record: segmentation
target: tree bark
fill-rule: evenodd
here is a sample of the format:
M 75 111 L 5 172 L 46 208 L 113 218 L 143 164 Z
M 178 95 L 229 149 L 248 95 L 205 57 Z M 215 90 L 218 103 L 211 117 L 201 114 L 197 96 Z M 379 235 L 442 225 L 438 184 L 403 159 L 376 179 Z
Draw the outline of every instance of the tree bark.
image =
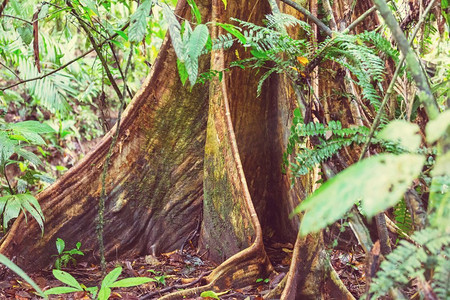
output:
M 202 222 L 199 247 L 206 250 L 210 259 L 221 264 L 208 277 L 206 286 L 172 294 L 163 299 L 176 299 L 208 289 L 221 290 L 245 286 L 266 275 L 273 269 L 264 245 L 275 241 L 295 243 L 294 256 L 282 295 L 283 299 L 322 299 L 332 295 L 340 299 L 351 298 L 334 277 L 325 258 L 322 233 L 297 239 L 299 216 L 290 219 L 289 215 L 295 206 L 311 192 L 315 181 L 305 175 L 291 189 L 289 176 L 281 173 L 282 156 L 288 141 L 293 109 L 297 106 L 296 95 L 284 75 L 274 75 L 269 78 L 259 98 L 256 93 L 259 76 L 252 70 L 233 70 L 224 74 L 222 81 L 217 78 L 203 85 L 197 84 L 192 90 L 182 85 L 178 76 L 175 54 L 167 37 L 151 72 L 124 113 L 118 140 L 113 150 L 106 180 L 105 225 L 104 240 L 107 259 L 157 254 L 180 248 L 187 236 Z M 96 219 L 101 188 L 101 173 L 114 132 L 115 126 L 94 150 L 50 187 L 37 196 L 45 216 L 45 232 L 41 238 L 39 225 L 30 218 L 26 225 L 23 214 L 18 218 L 0 247 L 0 252 L 16 261 L 25 270 L 32 271 L 48 267 L 53 263 L 51 255 L 56 253 L 55 238 L 63 238 L 69 247 L 80 240 L 88 261 L 98 262 L 98 249 L 96 233 Z M 271 8 L 265 0 L 229 1 L 226 10 L 221 0 L 196 0 L 204 19 L 227 23 L 231 17 L 259 24 Z M 340 79 L 320 72 L 318 97 L 325 99 L 326 119 L 340 120 L 346 125 L 355 123 L 346 98 L 334 96 L 334 89 L 341 89 Z M 242 59 L 248 54 L 241 48 L 216 51 L 200 60 L 201 70 L 224 70 L 236 57 L 236 51 Z M 190 18 L 189 7 L 184 0 L 177 5 L 177 15 Z M 224 33 L 221 28 L 212 27 L 212 38 Z M 291 9 L 281 5 L 282 12 L 288 10 L 294 14 Z M 348 164 L 357 159 L 346 157 Z

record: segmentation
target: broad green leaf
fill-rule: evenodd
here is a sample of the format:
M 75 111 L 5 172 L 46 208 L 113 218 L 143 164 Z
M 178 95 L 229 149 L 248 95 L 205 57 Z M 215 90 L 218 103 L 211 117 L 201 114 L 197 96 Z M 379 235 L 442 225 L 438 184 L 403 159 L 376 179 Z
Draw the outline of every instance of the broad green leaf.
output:
M 139 42 L 143 40 L 147 32 L 147 18 L 150 14 L 152 6 L 152 0 L 144 0 L 139 6 L 131 17 L 131 23 L 128 35 L 130 42 Z
M 108 300 L 111 293 L 111 289 L 108 287 L 102 287 L 99 292 L 98 297 L 99 300 Z
M 34 199 L 35 199 L 32 195 L 26 194 L 17 194 L 16 196 L 17 198 L 20 202 L 22 207 L 31 214 L 34 219 L 36 220 L 40 227 L 43 234 L 44 228 L 44 218 L 41 211 L 32 206 L 30 201 L 29 200 L 30 197 Z
M 29 45 L 33 39 L 33 30 L 31 25 L 27 24 L 23 24 L 21 27 L 17 28 L 17 32 L 18 32 L 23 42 L 27 45 Z
M 128 37 L 125 32 L 118 30 L 114 30 L 114 32 L 118 34 L 120 36 L 125 40 L 128 41 Z M 119 43 L 120 45 L 122 44 L 120 43 Z
M 433 177 L 434 176 L 450 176 L 450 152 L 446 152 L 445 154 L 437 156 L 435 164 L 431 173 Z
M 200 294 L 200 297 L 205 298 L 209 298 L 207 297 L 215 299 L 220 300 L 220 299 L 217 294 L 213 291 L 205 291 Z
M 5 208 L 6 204 L 9 200 L 9 198 L 14 197 L 14 195 L 5 195 L 7 196 L 0 197 L 0 215 L 3 214 L 4 206 Z
M 433 143 L 438 140 L 441 136 L 443 136 L 447 129 L 450 125 L 450 109 L 447 110 L 443 112 L 444 113 L 439 114 L 437 118 L 428 122 L 426 128 L 426 139 L 429 144 Z
M 64 271 L 53 269 L 53 271 L 52 271 L 55 278 L 64 283 L 81 291 L 83 290 L 82 288 L 76 279 L 70 274 Z
M 209 32 L 207 26 L 203 24 L 198 24 L 190 36 L 189 41 L 187 47 L 188 53 L 191 58 L 197 60 L 201 53 L 204 47 L 205 46 L 209 36 Z
M 152 278 L 144 277 L 131 277 L 133 278 L 128 278 L 116 281 L 108 287 L 129 287 L 136 286 L 150 282 L 156 282 L 156 280 Z
M 6 228 L 8 227 L 8 222 L 12 219 L 17 218 L 19 214 L 21 209 L 21 205 L 19 201 L 16 199 L 16 195 L 13 195 L 15 196 L 9 198 L 4 209 L 3 216 L 3 227 Z
M 178 59 L 177 60 L 177 67 L 180 79 L 183 85 L 184 85 L 189 76 L 187 72 L 185 64 Z
M 70 293 L 81 291 L 79 289 L 72 287 L 65 287 L 61 286 L 63 287 L 56 287 L 49 289 L 45 291 L 44 292 L 45 295 L 54 295 Z
M 184 62 L 185 56 L 184 45 L 181 36 L 181 29 L 180 24 L 177 19 L 172 10 L 167 4 L 162 4 L 164 18 L 168 24 L 169 33 L 173 47 L 177 56 L 180 61 Z
M 26 131 L 24 130 L 19 133 L 31 144 L 38 145 L 44 145 L 45 143 L 44 139 L 37 133 L 32 131 Z
M 56 242 L 56 246 L 58 253 L 59 254 L 60 254 L 64 251 L 65 247 L 65 242 L 61 238 L 57 238 Z
M 46 3 L 42 5 L 38 15 L 38 19 L 41 19 L 46 17 L 48 13 L 49 9 L 49 4 Z
M 34 288 L 39 295 L 45 299 L 48 299 L 47 295 L 42 291 L 39 287 L 22 269 L 16 265 L 6 257 L 4 255 L 0 254 L 0 263 L 4 265 L 14 272 L 22 278 Z
M 306 211 L 301 223 L 301 234 L 304 235 L 321 229 L 341 218 L 357 201 L 362 200 L 362 205 L 363 213 L 369 217 L 394 205 L 402 196 L 411 183 L 420 173 L 425 160 L 424 156 L 413 154 L 403 154 L 399 155 L 387 154 L 381 154 L 364 160 L 351 166 L 326 182 L 308 198 L 295 208 L 294 213 L 298 213 L 302 211 Z
M 197 23 L 200 24 L 202 23 L 202 20 L 200 12 L 197 5 L 196 4 L 194 0 L 187 0 L 188 3 L 191 8 L 191 10 L 196 19 Z
M 247 44 L 247 41 L 245 36 L 240 32 L 240 28 L 233 25 L 231 24 L 217 23 L 215 24 L 221 27 L 227 31 L 235 37 L 239 39 L 242 44 Z
M 49 133 L 54 132 L 54 129 L 48 125 L 37 121 L 25 121 L 16 123 L 10 125 L 10 128 L 14 130 L 15 131 L 21 132 L 23 131 L 39 133 Z
M 122 271 L 122 267 L 117 267 L 107 274 L 103 280 L 101 286 L 104 287 L 110 287 L 110 285 L 114 283 L 120 275 Z
M 192 59 L 189 55 L 185 60 L 185 65 L 188 75 L 191 86 L 192 86 L 195 84 L 198 74 L 198 59 Z
M 378 138 L 390 141 L 397 143 L 401 146 L 407 150 L 412 152 L 417 150 L 419 148 L 421 141 L 421 137 L 419 134 L 419 126 L 416 124 L 401 120 L 394 120 L 387 125 L 377 136 Z
M 15 151 L 18 155 L 29 161 L 29 162 L 35 166 L 39 166 L 42 165 L 42 162 L 38 156 L 31 152 L 21 148 L 16 148 Z

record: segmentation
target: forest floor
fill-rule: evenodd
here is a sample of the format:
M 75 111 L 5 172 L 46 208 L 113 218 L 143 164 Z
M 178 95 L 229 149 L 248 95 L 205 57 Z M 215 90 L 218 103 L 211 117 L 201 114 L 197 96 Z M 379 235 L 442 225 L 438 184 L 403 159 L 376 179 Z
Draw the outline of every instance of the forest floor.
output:
M 163 295 L 182 289 L 204 285 L 205 281 L 204 277 L 218 266 L 204 259 L 204 254 L 196 252 L 196 248 L 191 244 L 182 252 L 178 251 L 162 254 L 157 257 L 149 255 L 135 259 L 111 261 L 107 265 L 107 273 L 120 265 L 123 269 L 119 279 L 131 277 L 149 277 L 156 280 L 145 284 L 131 288 L 114 288 L 110 299 L 140 300 L 149 299 L 158 299 Z M 243 288 L 229 290 L 219 294 L 220 299 L 234 299 L 257 300 L 261 299 L 281 281 L 288 271 L 293 247 L 290 243 L 284 244 L 268 242 L 265 246 L 275 271 L 266 278 L 260 278 L 253 284 Z M 348 289 L 357 299 L 364 293 L 366 280 L 364 274 L 365 256 L 355 240 L 347 237 L 347 245 L 342 250 L 330 249 L 328 253 L 333 266 Z M 90 151 L 101 138 L 90 141 L 80 140 L 70 135 L 56 144 L 49 145 L 46 160 L 51 166 L 60 166 L 69 169 L 83 156 Z M 40 299 L 31 286 L 4 266 L 0 264 L 0 300 L 7 299 L 25 300 L 32 299 Z M 91 265 L 81 261 L 74 266 L 68 266 L 61 269 L 73 275 L 85 287 L 100 286 L 102 277 L 100 265 Z M 44 291 L 56 286 L 66 286 L 54 278 L 51 267 L 29 275 Z M 92 299 L 86 291 L 53 296 L 49 299 Z M 18 168 L 11 167 L 9 177 L 14 178 L 20 175 Z M 15 121 L 13 117 L 17 115 L 16 109 L 12 108 L 5 117 Z M 60 176 L 60 172 L 56 170 L 52 175 L 56 178 Z M 205 297 L 189 298 L 192 299 L 214 299 Z
M 182 252 L 178 251 L 162 254 L 156 257 L 150 255 L 132 260 L 119 260 L 107 263 L 107 273 L 120 265 L 123 269 L 119 279 L 131 277 L 149 277 L 156 280 L 133 288 L 114 288 L 111 295 L 110 299 L 140 300 L 149 299 L 159 299 L 162 295 L 182 289 L 199 286 L 205 284 L 204 277 L 214 269 L 216 265 L 203 259 L 192 250 Z M 289 266 L 292 249 L 292 244 L 274 244 L 268 247 L 268 253 L 271 258 L 275 271 L 266 278 L 260 278 L 252 285 L 243 288 L 230 290 L 218 294 L 220 299 L 259 300 L 279 283 L 286 274 Z M 357 298 L 363 294 L 365 288 L 364 267 L 364 256 L 362 252 L 356 253 L 350 253 L 340 250 L 332 250 L 331 255 L 332 264 L 351 293 Z M 39 299 L 30 285 L 4 267 L 0 271 L 0 299 L 14 299 L 18 300 Z M 61 268 L 75 277 L 80 283 L 87 287 L 100 285 L 102 276 L 100 267 L 96 265 L 91 265 L 81 262 L 74 266 Z M 54 287 L 65 285 L 54 278 L 50 269 L 28 275 L 44 290 Z M 53 296 L 49 299 L 92 299 L 86 291 Z M 206 297 L 188 298 L 189 299 L 215 299 Z

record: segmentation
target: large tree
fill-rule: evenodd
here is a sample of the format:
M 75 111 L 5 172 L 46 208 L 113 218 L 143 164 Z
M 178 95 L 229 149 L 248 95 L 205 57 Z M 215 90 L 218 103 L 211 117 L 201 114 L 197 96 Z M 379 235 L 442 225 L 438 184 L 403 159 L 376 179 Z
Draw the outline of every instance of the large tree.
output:
M 177 69 L 177 58 L 167 36 L 150 74 L 123 114 L 116 143 L 113 148 L 105 182 L 101 175 L 116 128 L 109 132 L 94 150 L 50 187 L 38 195 L 45 217 L 45 231 L 42 237 L 39 224 L 20 215 L 0 247 L 0 252 L 15 260 L 20 266 L 29 271 L 40 269 L 50 264 L 56 238 L 61 238 L 71 245 L 81 240 L 91 261 L 98 261 L 97 218 L 102 187 L 106 187 L 104 237 L 105 252 L 108 259 L 156 254 L 180 248 L 201 223 L 199 247 L 207 251 L 208 258 L 221 264 L 207 277 L 207 285 L 167 296 L 176 298 L 210 289 L 220 290 L 249 285 L 273 270 L 264 245 L 271 241 L 295 243 L 293 260 L 287 278 L 272 295 L 277 298 L 282 292 L 285 299 L 306 298 L 317 299 L 326 298 L 331 294 L 337 299 L 353 298 L 342 285 L 325 258 L 323 234 L 319 233 L 302 237 L 297 234 L 300 217 L 288 218 L 293 208 L 313 190 L 315 179 L 305 176 L 291 185 L 290 177 L 281 172 L 282 157 L 287 145 L 293 110 L 298 100 L 290 79 L 282 74 L 273 74 L 264 84 L 261 96 L 257 97 L 258 74 L 252 69 L 234 69 L 204 84 L 198 84 L 191 88 L 181 83 Z M 326 68 L 335 72 L 311 70 L 312 86 L 323 103 L 321 108 L 316 107 L 324 121 L 339 120 L 346 126 L 368 122 L 361 108 L 344 93 L 358 90 L 343 80 L 347 71 L 329 62 Z M 198 0 L 198 4 L 204 20 L 227 23 L 231 17 L 260 24 L 265 15 L 272 11 L 267 1 L 229 1 L 227 7 L 219 0 Z M 333 1 L 332 30 L 342 30 L 371 6 L 369 1 L 357 1 L 352 12 L 352 0 Z M 242 48 L 218 50 L 199 58 L 200 70 L 225 70 L 236 58 L 236 51 L 243 58 L 246 54 Z M 357 160 L 358 154 L 354 152 L 340 155 L 338 163 L 330 163 L 329 168 L 336 173 Z M 190 18 L 190 7 L 183 0 L 177 5 L 176 16 Z M 279 3 L 280 9 L 300 18 L 306 17 L 284 3 Z M 359 27 L 369 29 L 377 24 L 376 15 L 371 15 Z M 302 4 L 317 14 L 317 0 Z M 211 26 L 213 39 L 224 32 L 220 27 Z M 322 39 L 328 34 L 316 28 L 317 38 Z

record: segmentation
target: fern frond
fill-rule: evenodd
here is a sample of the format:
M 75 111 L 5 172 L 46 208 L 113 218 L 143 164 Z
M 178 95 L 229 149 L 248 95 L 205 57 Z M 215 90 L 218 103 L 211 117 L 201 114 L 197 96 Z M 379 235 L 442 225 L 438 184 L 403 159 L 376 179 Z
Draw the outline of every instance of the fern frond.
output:
M 425 280 L 424 274 L 427 269 L 431 269 L 435 267 L 434 261 L 440 261 L 440 265 L 444 267 L 448 264 L 448 257 L 443 253 L 442 249 L 447 249 L 450 245 L 450 235 L 440 230 L 430 228 L 426 228 L 413 234 L 411 238 L 415 241 L 416 245 L 404 240 L 400 241 L 400 245 L 390 254 L 386 258 L 382 263 L 379 271 L 370 288 L 370 292 L 374 293 L 371 299 L 376 299 L 386 294 L 391 288 L 407 284 L 412 279 L 417 277 L 422 280 Z M 437 284 L 444 286 L 448 286 L 448 280 L 445 276 L 449 275 L 444 271 L 438 271 L 441 273 L 438 276 L 440 280 Z

